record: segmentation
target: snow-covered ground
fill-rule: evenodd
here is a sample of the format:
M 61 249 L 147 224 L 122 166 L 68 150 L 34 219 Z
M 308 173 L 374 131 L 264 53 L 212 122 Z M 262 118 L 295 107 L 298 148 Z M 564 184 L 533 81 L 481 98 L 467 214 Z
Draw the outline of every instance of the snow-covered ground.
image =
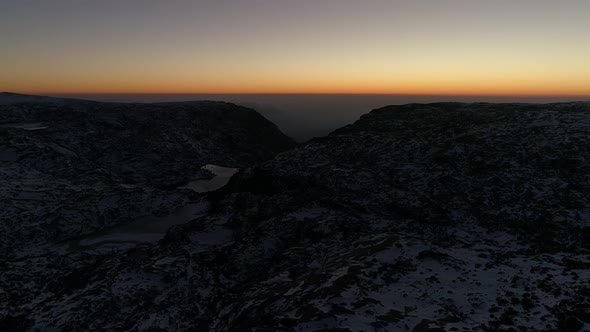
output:
M 0 303 L 9 303 L 0 312 L 10 324 L 45 329 L 76 330 L 335 331 L 582 331 L 590 327 L 590 230 L 587 223 L 590 209 L 590 125 L 590 104 L 582 103 L 547 105 L 446 103 L 442 104 L 391 106 L 371 112 L 352 125 L 279 154 L 266 162 L 242 169 L 225 189 L 208 194 L 206 211 L 187 222 L 171 226 L 157 243 L 139 243 L 111 250 L 69 250 L 65 244 L 52 244 L 2 263 Z M 18 184 L 0 177 L 4 197 L 13 197 L 11 217 L 21 210 L 37 211 L 30 202 L 61 201 L 46 188 L 68 188 L 77 199 L 87 192 L 100 192 L 91 199 L 103 212 L 136 200 L 130 193 L 141 193 L 147 207 L 159 197 L 165 209 L 153 209 L 158 216 L 166 216 L 176 208 L 197 202 L 204 196 L 191 190 L 172 188 L 161 198 L 162 189 L 140 183 L 117 181 L 115 191 L 105 180 L 71 185 L 63 178 L 45 178 L 44 182 L 34 181 L 40 174 L 24 172 Z M 70 225 L 95 210 L 79 209 L 69 213 Z M 7 166 L 1 171 L 13 177 L 19 169 Z M 80 156 L 80 150 L 59 143 L 66 148 Z M 29 203 L 20 206 L 19 198 Z

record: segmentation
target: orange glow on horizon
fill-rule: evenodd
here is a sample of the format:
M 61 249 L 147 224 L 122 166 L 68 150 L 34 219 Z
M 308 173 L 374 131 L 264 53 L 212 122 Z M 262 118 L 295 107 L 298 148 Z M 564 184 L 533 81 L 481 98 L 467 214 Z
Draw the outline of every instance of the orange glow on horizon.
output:
M 324 61 L 310 62 L 302 60 L 283 60 L 280 65 L 268 65 L 262 61 L 226 68 L 220 65 L 203 69 L 188 62 L 178 62 L 167 67 L 131 67 L 115 62 L 108 71 L 98 66 L 85 68 L 82 63 L 59 72 L 49 69 L 10 74 L 13 79 L 6 83 L 0 76 L 0 90 L 36 94 L 256 94 L 351 94 L 477 96 L 590 96 L 590 67 L 585 65 L 585 59 L 578 58 L 559 66 L 551 63 L 527 65 L 526 60 L 516 57 L 509 61 L 499 57 L 486 59 L 446 59 L 443 64 L 408 59 L 389 62 L 385 59 L 369 63 L 350 63 L 344 60 L 337 64 L 331 64 Z
M 41 95 L 72 94 L 212 94 L 303 94 L 384 95 L 449 96 L 492 96 L 525 97 L 590 97 L 590 82 L 579 86 L 557 87 L 530 84 L 526 85 L 516 84 L 512 85 L 504 84 L 493 85 L 489 84 L 449 84 L 438 86 L 434 84 L 425 85 L 412 84 L 391 87 L 379 85 L 337 86 L 298 87 L 294 86 L 255 86 L 247 88 L 234 86 L 195 87 L 191 86 L 163 85 L 129 85 L 83 86 L 77 83 L 78 89 L 73 89 L 66 87 L 53 87 L 33 89 L 25 87 L 21 88 L 1 89 L 2 91 Z

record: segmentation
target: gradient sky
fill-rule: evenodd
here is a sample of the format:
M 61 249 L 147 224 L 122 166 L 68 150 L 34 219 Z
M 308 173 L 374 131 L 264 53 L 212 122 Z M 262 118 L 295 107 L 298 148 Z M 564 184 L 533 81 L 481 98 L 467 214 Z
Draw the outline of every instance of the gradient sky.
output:
M 586 0 L 313 0 L 193 0 L 99 0 L 0 0 L 0 90 L 27 93 L 360 93 L 498 95 L 563 95 L 590 96 L 590 1 Z

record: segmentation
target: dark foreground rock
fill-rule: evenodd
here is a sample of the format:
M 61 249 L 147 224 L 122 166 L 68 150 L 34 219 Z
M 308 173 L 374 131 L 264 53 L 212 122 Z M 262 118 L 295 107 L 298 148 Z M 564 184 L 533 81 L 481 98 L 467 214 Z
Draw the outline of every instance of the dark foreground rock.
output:
M 280 154 L 263 164 L 240 172 L 225 188 L 208 196 L 214 206 L 208 215 L 187 224 L 173 227 L 158 245 L 143 245 L 117 255 L 69 254 L 62 261 L 71 273 L 50 269 L 46 272 L 55 282 L 24 300 L 13 299 L 4 321 L 21 326 L 67 330 L 99 330 L 326 331 L 579 331 L 590 328 L 587 315 L 590 253 L 586 236 L 590 213 L 590 104 L 583 103 L 543 105 L 505 104 L 440 104 L 393 106 L 373 111 L 354 124 Z M 22 287 L 13 277 L 11 288 Z M 24 267 L 11 264 L 11 271 Z M 25 263 L 34 266 L 33 257 Z

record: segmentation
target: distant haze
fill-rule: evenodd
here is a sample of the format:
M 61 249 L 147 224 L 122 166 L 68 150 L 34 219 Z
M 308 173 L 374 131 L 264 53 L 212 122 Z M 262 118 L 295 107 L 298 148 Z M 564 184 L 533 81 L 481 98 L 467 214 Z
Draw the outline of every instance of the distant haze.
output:
M 539 103 L 590 100 L 590 96 L 586 98 L 574 97 L 488 97 L 466 96 L 423 96 L 401 95 L 361 95 L 303 94 L 230 94 L 226 95 L 214 94 L 93 94 L 87 95 L 73 94 L 55 96 L 87 99 L 100 101 L 117 102 L 158 102 L 208 100 L 223 101 L 230 102 L 253 108 L 273 122 L 285 133 L 298 141 L 304 141 L 311 138 L 326 135 L 332 131 L 345 125 L 353 123 L 362 115 L 374 109 L 389 105 L 413 103 L 425 103 L 451 101 L 466 102 L 512 102 Z

